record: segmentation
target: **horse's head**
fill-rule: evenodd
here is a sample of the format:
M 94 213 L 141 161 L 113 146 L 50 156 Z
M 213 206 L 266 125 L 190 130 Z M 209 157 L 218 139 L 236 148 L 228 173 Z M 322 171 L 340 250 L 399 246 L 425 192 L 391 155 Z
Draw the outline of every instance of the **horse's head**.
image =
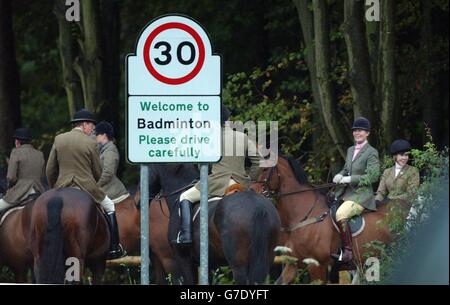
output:
M 267 167 L 262 169 L 257 183 L 252 186 L 252 189 L 262 194 L 268 198 L 278 194 L 281 190 L 282 185 L 283 181 L 289 181 L 292 179 L 296 180 L 299 184 L 308 184 L 307 176 L 301 167 L 298 161 L 292 158 L 278 156 L 276 165 L 275 162 L 272 167 Z

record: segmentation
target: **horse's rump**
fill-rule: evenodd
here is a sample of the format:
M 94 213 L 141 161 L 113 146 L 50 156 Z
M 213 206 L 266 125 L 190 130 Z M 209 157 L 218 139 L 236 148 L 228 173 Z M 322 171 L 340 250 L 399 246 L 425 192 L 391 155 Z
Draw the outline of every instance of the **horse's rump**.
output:
M 90 195 L 78 189 L 72 188 L 63 188 L 50 190 L 42 194 L 36 201 L 32 211 L 31 220 L 31 249 L 34 257 L 36 280 L 42 283 L 64 283 L 65 258 L 74 257 L 80 261 L 80 272 L 83 272 L 84 264 L 97 260 L 105 259 L 109 245 L 109 233 L 105 219 Z

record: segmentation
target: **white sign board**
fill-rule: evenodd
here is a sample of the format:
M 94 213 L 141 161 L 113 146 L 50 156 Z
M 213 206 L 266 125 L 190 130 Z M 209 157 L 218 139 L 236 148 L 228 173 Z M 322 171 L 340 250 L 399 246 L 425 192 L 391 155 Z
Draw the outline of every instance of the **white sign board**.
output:
M 190 18 L 177 15 L 171 15 L 156 19 L 144 28 L 137 41 L 136 54 L 128 55 L 126 60 L 127 98 L 127 159 L 133 163 L 184 162 L 217 162 L 221 156 L 221 140 L 222 134 L 220 124 L 221 102 L 221 59 L 219 55 L 213 55 L 209 37 L 201 26 Z

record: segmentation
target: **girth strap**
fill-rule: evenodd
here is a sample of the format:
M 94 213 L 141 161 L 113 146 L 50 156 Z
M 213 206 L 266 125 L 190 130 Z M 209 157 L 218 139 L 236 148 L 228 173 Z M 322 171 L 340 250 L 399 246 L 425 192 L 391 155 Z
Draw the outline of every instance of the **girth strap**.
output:
M 328 209 L 326 212 L 325 212 L 319 216 L 312 218 L 307 219 L 296 224 L 292 226 L 286 227 L 282 227 L 281 226 L 280 231 L 285 232 L 290 232 L 308 225 L 323 221 L 326 216 L 328 215 L 329 211 Z

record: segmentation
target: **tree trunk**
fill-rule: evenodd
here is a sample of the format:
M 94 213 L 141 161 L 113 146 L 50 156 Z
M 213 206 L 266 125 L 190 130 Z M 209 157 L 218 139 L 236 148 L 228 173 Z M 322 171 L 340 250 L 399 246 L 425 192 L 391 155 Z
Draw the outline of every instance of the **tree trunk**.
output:
M 85 0 L 80 2 L 81 8 L 81 27 L 82 37 L 79 42 L 80 48 L 80 53 L 74 64 L 74 68 L 78 74 L 80 78 L 83 91 L 84 102 L 85 108 L 91 111 L 98 112 L 98 107 L 97 106 L 105 103 L 104 89 L 102 75 L 102 63 L 100 35 L 99 28 L 100 21 L 99 6 L 99 2 L 95 0 Z
M 301 26 L 302 34 L 305 46 L 306 52 L 306 61 L 310 75 L 312 91 L 314 100 L 316 104 L 320 111 L 321 111 L 320 95 L 317 83 L 316 72 L 315 58 L 314 47 L 314 26 L 312 13 L 308 7 L 309 0 L 293 0 L 294 3 L 297 9 L 299 19 Z
M 431 66 L 433 65 L 432 48 L 432 37 L 433 33 L 431 17 L 431 10 L 432 3 L 429 1 L 422 0 L 422 8 L 423 20 L 421 32 L 421 43 L 422 41 L 421 56 L 424 63 L 422 73 L 423 73 L 420 87 L 422 91 L 421 98 L 423 110 L 423 120 L 427 127 L 430 128 L 432 137 L 435 144 L 441 149 L 443 140 L 442 138 L 444 117 L 444 101 L 441 96 L 440 88 L 441 88 L 439 80 L 446 77 L 435 75 L 431 70 Z M 426 132 L 424 132 L 423 139 L 424 142 L 429 141 L 426 137 Z
M 366 35 L 369 57 L 370 69 L 371 73 L 371 77 L 374 89 L 374 96 L 373 100 L 375 104 L 373 105 L 375 113 L 379 113 L 379 96 L 378 87 L 379 89 L 378 82 L 378 67 L 379 33 L 379 22 L 375 21 L 369 21 L 365 20 L 366 30 Z
M 374 88 L 372 83 L 368 49 L 365 35 L 363 1 L 344 0 L 344 18 L 343 31 L 348 53 L 349 69 L 348 78 L 351 88 L 354 105 L 353 109 L 355 118 L 361 116 L 368 118 L 373 123 L 375 123 L 373 110 L 374 100 Z
M 72 118 L 75 112 L 84 106 L 83 103 L 83 98 L 79 79 L 73 68 L 73 64 L 75 56 L 74 43 L 72 32 L 72 22 L 68 22 L 65 17 L 65 12 L 67 8 L 65 4 L 65 0 L 55 0 L 54 13 L 57 19 L 59 32 L 58 41 L 58 47 L 60 56 L 62 71 L 63 85 L 66 92 L 70 117 Z
M 19 127 L 21 124 L 20 101 L 20 81 L 15 54 L 14 37 L 12 23 L 12 13 L 11 0 L 0 0 L 0 85 L 0 162 L 0 166 L 3 165 L 4 157 L 8 155 L 9 150 L 12 145 L 12 136 L 15 128 Z
M 98 106 L 99 114 L 102 119 L 111 122 L 115 128 L 115 135 L 119 135 L 119 130 L 120 111 L 111 111 L 111 109 L 120 109 L 119 93 L 120 83 L 120 68 L 121 64 L 119 56 L 120 25 L 119 6 L 119 1 L 115 0 L 103 0 L 101 8 L 101 26 L 103 58 L 103 76 L 105 92 L 105 97 L 104 104 Z
M 105 103 L 99 105 L 99 118 L 111 122 L 114 128 L 114 135 L 117 140 L 122 138 L 122 131 L 120 122 L 121 118 L 122 109 L 119 97 L 120 79 L 120 51 L 119 47 L 120 37 L 120 5 L 118 0 L 103 0 L 101 8 L 101 27 L 104 63 L 103 68 L 105 95 Z M 125 157 L 124 145 L 117 145 L 120 153 L 120 160 L 117 174 L 120 177 L 124 169 L 125 161 Z
M 339 125 L 338 121 L 338 117 L 336 109 L 336 101 L 331 81 L 329 77 L 330 71 L 329 27 L 329 22 L 327 14 L 326 0 L 313 0 L 314 22 L 315 46 L 316 70 L 316 76 L 320 98 L 322 114 L 324 119 L 325 124 L 332 139 L 342 158 L 345 158 L 346 154 L 343 147 L 346 143 L 344 134 L 342 132 L 342 126 Z
M 381 134 L 383 147 L 387 147 L 396 137 L 396 128 L 395 123 L 397 115 L 396 114 L 396 107 L 395 107 L 397 91 L 395 64 L 395 47 L 394 24 L 394 8 L 395 2 L 390 0 L 382 0 L 381 3 L 380 17 L 381 21 L 380 28 L 380 50 L 381 54 L 380 58 L 381 62 L 381 102 L 382 106 L 381 113 Z

